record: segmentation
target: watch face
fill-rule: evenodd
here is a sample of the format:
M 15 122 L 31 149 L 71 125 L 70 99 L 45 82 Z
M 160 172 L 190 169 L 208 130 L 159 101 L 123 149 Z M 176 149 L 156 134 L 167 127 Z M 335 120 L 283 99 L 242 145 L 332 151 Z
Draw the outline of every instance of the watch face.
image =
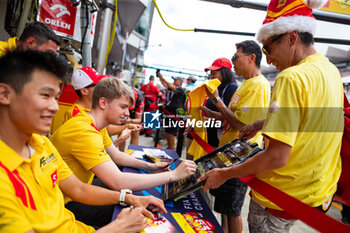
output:
M 211 101 L 215 104 L 220 100 L 220 97 L 216 97 Z

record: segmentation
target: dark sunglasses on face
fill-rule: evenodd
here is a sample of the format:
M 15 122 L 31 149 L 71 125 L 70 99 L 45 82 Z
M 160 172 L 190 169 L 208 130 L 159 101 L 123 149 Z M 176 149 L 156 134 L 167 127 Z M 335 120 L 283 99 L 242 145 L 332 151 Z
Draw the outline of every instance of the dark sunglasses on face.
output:
M 236 61 L 234 60 L 237 60 L 239 57 L 248 55 L 250 54 L 241 53 L 243 54 L 236 54 L 232 56 L 231 61 L 232 63 Z
M 264 45 L 263 46 L 262 50 L 263 52 L 266 56 L 270 55 L 271 50 L 270 46 L 276 41 L 283 37 L 286 33 L 278 35 L 277 36 L 273 38 L 270 42 Z

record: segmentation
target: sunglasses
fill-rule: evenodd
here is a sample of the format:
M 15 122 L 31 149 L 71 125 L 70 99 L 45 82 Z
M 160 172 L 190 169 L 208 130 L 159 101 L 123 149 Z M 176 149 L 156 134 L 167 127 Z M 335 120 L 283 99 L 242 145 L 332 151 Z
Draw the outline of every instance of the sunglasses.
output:
M 232 56 L 231 61 L 232 63 L 236 61 L 234 60 L 236 60 L 240 57 L 242 56 L 246 56 L 250 54 L 241 53 L 243 54 L 236 54 Z
M 278 35 L 277 36 L 273 38 L 270 42 L 263 46 L 262 49 L 263 53 L 267 56 L 270 55 L 271 50 L 270 46 L 276 41 L 282 38 L 286 33 Z

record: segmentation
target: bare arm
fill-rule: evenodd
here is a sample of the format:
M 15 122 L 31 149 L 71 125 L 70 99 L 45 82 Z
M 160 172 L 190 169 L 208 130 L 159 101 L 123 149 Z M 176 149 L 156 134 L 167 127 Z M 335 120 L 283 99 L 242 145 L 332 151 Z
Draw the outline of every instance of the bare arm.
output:
M 131 156 L 130 155 L 120 151 L 113 145 L 112 145 L 106 149 L 106 151 L 110 156 L 114 163 L 120 166 L 124 166 L 142 169 L 146 170 L 150 170 L 150 171 L 159 169 L 161 167 L 167 165 L 164 163 L 160 163 L 158 164 L 146 162 L 135 158 Z
M 147 222 L 147 220 L 142 214 L 142 212 L 140 208 L 133 209 L 129 208 L 123 208 L 115 220 L 109 224 L 95 231 L 97 233 L 130 233 L 139 232 L 143 230 L 146 226 Z
M 86 184 L 80 181 L 75 175 L 72 175 L 67 178 L 61 181 L 60 182 L 60 190 L 68 196 L 73 200 L 82 203 L 90 205 L 100 205 L 117 204 L 119 201 L 119 197 L 120 193 L 110 190 L 99 187 Z
M 193 161 L 186 160 L 181 163 L 178 168 L 173 171 L 169 171 L 160 173 L 150 174 L 139 174 L 133 173 L 121 172 L 118 168 L 112 161 L 108 161 L 100 164 L 96 166 L 91 169 L 93 173 L 97 175 L 102 182 L 112 189 L 119 190 L 127 188 L 135 191 L 147 189 L 153 187 L 159 186 L 172 181 L 180 180 L 194 173 L 197 167 Z
M 129 129 L 127 128 L 123 130 L 116 140 L 113 141 L 113 144 L 117 147 L 123 143 L 128 139 L 131 134 L 132 131 Z
M 230 127 L 234 130 L 238 130 L 242 128 L 244 125 L 243 123 L 238 120 L 235 116 L 234 112 L 233 112 L 228 108 L 226 106 L 222 101 L 218 101 L 216 104 L 217 109 L 219 110 L 225 120 L 229 123 Z
M 136 196 L 128 193 L 125 197 L 126 202 L 136 207 L 135 209 L 127 208 L 123 209 L 114 221 L 96 231 L 101 233 L 108 232 L 124 233 L 127 232 L 138 232 L 144 229 L 147 222 L 144 216 L 152 218 L 152 214 L 146 209 L 147 206 L 152 205 L 166 212 L 166 210 L 162 201 L 152 196 Z M 120 194 L 119 192 L 106 189 L 96 186 L 86 184 L 80 181 L 75 175 L 72 175 L 60 182 L 60 187 L 62 191 L 76 201 L 87 204 L 95 205 L 118 204 Z M 28 233 L 33 233 L 33 230 Z
M 200 106 L 202 107 L 199 107 L 204 113 L 206 117 L 210 118 L 214 118 L 218 120 L 223 121 L 225 120 L 221 113 L 219 112 L 213 111 L 204 106 Z
M 250 159 L 243 163 L 239 165 L 228 168 L 218 169 L 214 169 L 208 172 L 203 176 L 198 181 L 207 180 L 202 190 L 206 191 L 210 189 L 216 188 L 220 186 L 227 180 L 231 178 L 240 177 L 268 172 L 269 171 L 277 169 L 286 165 L 288 161 L 292 147 L 284 143 L 274 139 L 270 139 L 269 143 L 269 147 L 265 150 L 259 153 Z
M 165 80 L 160 72 L 158 72 L 158 76 L 160 81 L 164 87 L 168 88 L 174 91 L 176 91 L 176 88 L 174 84 L 172 84 Z
M 235 116 L 234 112 L 233 112 L 225 105 L 223 101 L 220 100 L 215 104 L 218 110 L 220 111 L 222 118 L 229 123 L 230 127 L 234 130 L 237 130 L 243 127 L 244 125 L 243 123 L 238 120 Z M 209 92 L 207 88 L 206 87 L 206 92 L 208 97 L 211 99 L 218 97 L 219 97 L 218 91 L 216 90 L 212 93 Z
M 237 139 L 241 139 L 241 138 L 245 137 L 249 139 L 255 136 L 258 131 L 262 130 L 265 120 L 266 119 L 260 119 L 250 124 L 246 125 L 242 128 L 241 129 L 238 136 L 237 135 Z
M 107 128 L 108 135 L 113 136 L 111 135 L 121 134 L 122 131 L 127 128 L 130 129 L 140 129 L 142 128 L 141 125 L 135 124 L 129 124 L 131 123 L 124 125 L 108 125 Z M 127 121 L 130 121 L 128 118 Z
M 90 205 L 106 205 L 117 204 L 119 203 L 120 193 L 119 191 L 115 191 L 92 185 L 81 182 L 74 174 L 63 180 L 60 183 L 60 190 L 68 196 L 73 200 L 82 203 Z M 144 208 L 143 214 L 151 216 L 149 212 L 146 209 L 147 206 L 152 205 L 156 207 L 161 209 L 162 211 L 166 212 L 163 202 L 161 200 L 151 196 L 136 196 L 128 193 L 125 197 L 125 202 L 134 206 Z

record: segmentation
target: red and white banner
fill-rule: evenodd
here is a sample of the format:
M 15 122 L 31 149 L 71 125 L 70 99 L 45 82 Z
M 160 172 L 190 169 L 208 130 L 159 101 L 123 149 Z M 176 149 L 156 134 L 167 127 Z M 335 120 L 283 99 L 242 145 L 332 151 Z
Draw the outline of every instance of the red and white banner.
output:
M 73 3 L 69 0 L 39 0 L 39 6 L 38 21 L 45 23 L 53 29 L 57 35 L 69 38 L 79 42 L 81 42 L 82 38 L 81 34 L 80 10 L 81 10 L 80 4 L 73 6 Z M 87 36 L 91 37 L 90 41 L 92 46 L 95 33 L 95 28 L 97 12 L 95 12 L 90 14 L 88 21 L 90 25 L 90 29 L 88 32 Z
M 72 6 L 72 2 L 68 0 L 45 0 L 41 1 L 40 0 L 39 21 L 40 21 L 48 25 L 56 32 L 62 33 L 69 36 L 73 37 L 76 24 L 77 6 Z

